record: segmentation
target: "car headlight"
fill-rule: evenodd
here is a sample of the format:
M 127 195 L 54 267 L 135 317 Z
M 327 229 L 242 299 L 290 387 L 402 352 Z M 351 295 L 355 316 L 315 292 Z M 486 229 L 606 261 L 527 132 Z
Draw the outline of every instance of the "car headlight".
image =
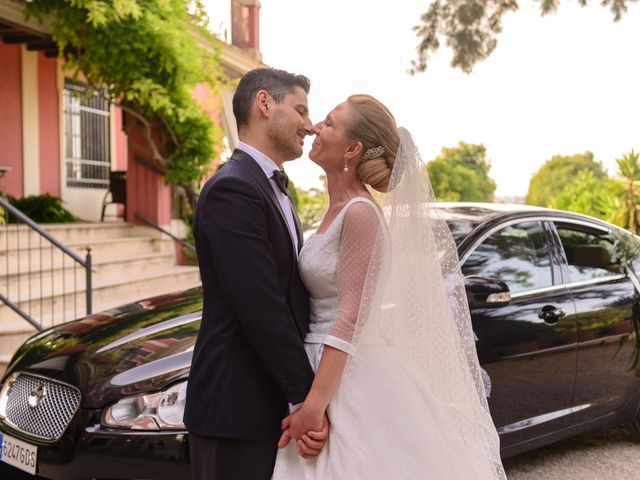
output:
M 109 427 L 124 428 L 139 430 L 184 430 L 183 416 L 186 399 L 187 382 L 184 381 L 162 392 L 126 397 L 107 408 L 103 415 L 102 424 Z

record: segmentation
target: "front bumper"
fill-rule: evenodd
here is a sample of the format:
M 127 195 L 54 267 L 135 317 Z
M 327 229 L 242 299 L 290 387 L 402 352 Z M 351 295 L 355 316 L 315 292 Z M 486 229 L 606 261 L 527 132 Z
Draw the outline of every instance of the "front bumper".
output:
M 0 426 L 2 432 L 38 446 L 36 478 L 0 461 L 0 479 L 27 480 L 41 479 L 52 480 L 85 480 L 94 479 L 123 480 L 127 479 L 154 480 L 191 480 L 189 457 L 188 435 L 186 431 L 172 432 L 139 432 L 127 430 L 107 429 L 101 426 L 99 422 L 100 415 L 97 411 L 79 410 L 65 433 L 57 442 L 48 445 L 37 442 L 5 426 Z

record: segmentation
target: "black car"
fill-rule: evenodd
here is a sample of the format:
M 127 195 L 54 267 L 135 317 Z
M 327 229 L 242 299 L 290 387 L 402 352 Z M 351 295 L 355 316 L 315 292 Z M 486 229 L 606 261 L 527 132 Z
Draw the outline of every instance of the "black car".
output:
M 625 266 L 638 251 L 635 238 L 614 226 L 592 218 L 566 212 L 513 205 L 475 204 L 439 204 L 438 209 L 447 221 L 456 240 L 466 281 L 479 357 L 493 384 L 489 405 L 501 438 L 502 453 L 505 457 L 602 426 L 627 423 L 637 435 L 640 381 L 631 365 L 635 354 L 638 323 L 638 282 L 634 272 Z M 86 317 L 36 334 L 17 351 L 6 372 L 0 393 L 0 433 L 3 437 L 0 478 L 91 479 L 190 479 L 188 436 L 181 421 L 192 351 L 199 325 L 202 302 L 200 288 L 158 297 Z

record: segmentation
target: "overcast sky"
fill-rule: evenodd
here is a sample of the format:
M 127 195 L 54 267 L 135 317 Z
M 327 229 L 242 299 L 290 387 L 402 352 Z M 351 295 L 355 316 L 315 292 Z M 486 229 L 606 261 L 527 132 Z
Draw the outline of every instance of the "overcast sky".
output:
M 492 165 L 491 176 L 496 180 L 498 196 L 522 196 L 526 194 L 530 177 L 550 156 L 590 151 L 614 174 L 616 158 L 633 148 L 640 151 L 640 5 L 631 5 L 628 14 L 616 24 L 609 11 L 597 2 L 586 8 L 579 7 L 576 0 L 563 0 L 556 14 L 540 18 L 537 1 L 521 0 L 520 11 L 504 16 L 504 31 L 498 38 L 498 46 L 489 59 L 477 65 L 470 75 L 449 67 L 451 53 L 444 50 L 434 57 L 427 72 L 413 77 L 407 73 L 417 42 L 412 27 L 430 2 L 426 0 L 373 1 L 369 0 L 326 0 L 319 2 L 284 0 L 261 0 L 261 47 L 264 62 L 272 66 L 307 75 L 313 81 L 309 101 L 312 120 L 319 121 L 337 104 L 353 93 L 368 93 L 374 95 L 391 109 L 399 125 L 407 127 L 417 140 L 425 161 L 435 158 L 443 146 L 455 146 L 460 141 L 485 144 Z M 287 171 L 297 185 L 306 188 L 317 185 L 321 172 L 304 154 L 303 158 L 286 164 Z

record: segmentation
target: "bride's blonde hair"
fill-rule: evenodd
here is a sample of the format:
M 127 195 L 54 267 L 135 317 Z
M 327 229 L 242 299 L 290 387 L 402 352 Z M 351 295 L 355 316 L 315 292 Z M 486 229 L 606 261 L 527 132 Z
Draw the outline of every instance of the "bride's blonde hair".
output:
M 356 170 L 359 180 L 380 192 L 386 192 L 388 187 L 394 162 L 399 144 L 399 136 L 395 120 L 389 109 L 372 96 L 364 94 L 359 94 L 348 97 L 347 101 L 355 114 L 355 118 L 347 128 L 347 136 L 363 143 L 363 155 L 369 149 L 380 147 L 384 149 L 383 155 L 373 159 L 365 160 L 360 159 Z

